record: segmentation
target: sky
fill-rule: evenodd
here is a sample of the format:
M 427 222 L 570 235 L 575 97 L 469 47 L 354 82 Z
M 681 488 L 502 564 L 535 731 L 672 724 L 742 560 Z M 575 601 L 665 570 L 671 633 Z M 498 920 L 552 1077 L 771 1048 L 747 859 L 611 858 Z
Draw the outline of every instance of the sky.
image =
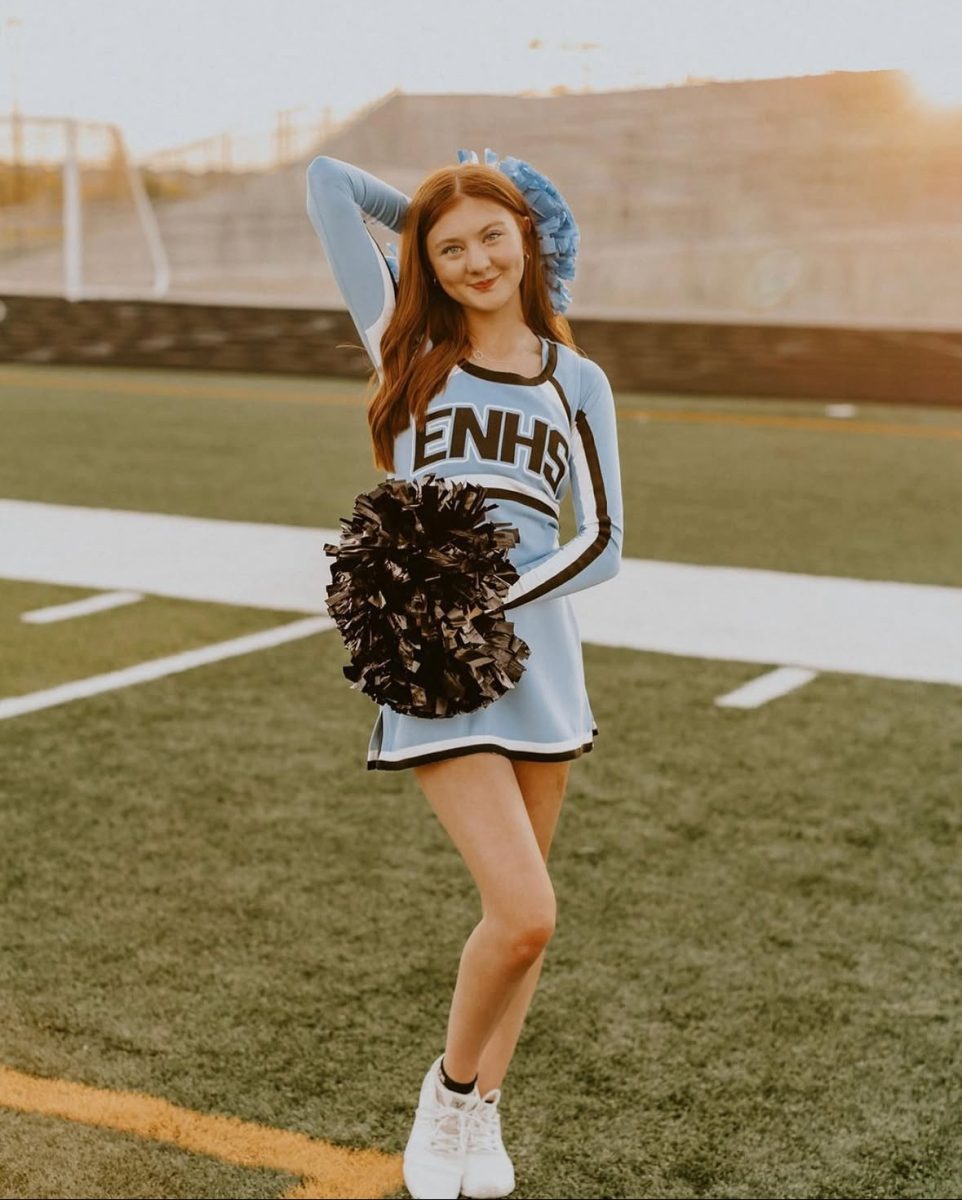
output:
M 68 116 L 118 123 L 135 158 L 223 132 L 261 127 L 281 108 L 318 114 L 327 105 L 336 119 L 396 87 L 410 93 L 548 91 L 553 85 L 600 90 L 680 84 L 686 77 L 738 79 L 896 68 L 911 72 L 924 99 L 962 105 L 962 0 L 362 0 L 8 0 L 0 0 L 0 113 L 9 113 L 16 102 L 24 116 Z

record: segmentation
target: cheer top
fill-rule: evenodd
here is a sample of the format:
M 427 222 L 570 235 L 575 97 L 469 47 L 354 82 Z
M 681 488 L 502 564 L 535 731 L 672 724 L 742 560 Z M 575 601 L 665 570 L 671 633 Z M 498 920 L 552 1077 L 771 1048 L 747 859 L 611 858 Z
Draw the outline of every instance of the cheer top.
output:
M 496 505 L 490 519 L 509 520 L 519 531 L 519 545 L 508 554 L 520 577 L 508 589 L 503 606 L 506 612 L 539 600 L 559 598 L 608 580 L 619 571 L 623 536 L 623 514 L 615 408 L 611 388 L 602 368 L 564 344 L 542 337 L 542 371 L 533 377 L 486 369 L 464 359 L 452 368 L 443 390 L 430 399 L 423 428 L 415 428 L 414 417 L 394 440 L 394 477 L 413 480 L 427 473 L 481 485 Z M 382 376 L 380 340 L 396 305 L 397 283 L 392 268 L 365 223 L 369 218 L 400 234 L 410 200 L 406 195 L 363 169 L 333 157 L 317 156 L 307 169 L 307 211 L 374 369 Z M 560 504 L 570 489 L 578 533 L 559 545 Z

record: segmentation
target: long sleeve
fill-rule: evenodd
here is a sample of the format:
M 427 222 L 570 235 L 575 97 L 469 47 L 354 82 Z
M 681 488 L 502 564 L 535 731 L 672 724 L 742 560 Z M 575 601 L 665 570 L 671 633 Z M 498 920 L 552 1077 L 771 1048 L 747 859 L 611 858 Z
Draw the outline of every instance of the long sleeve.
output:
M 591 360 L 582 359 L 582 398 L 574 415 L 569 460 L 572 497 L 578 534 L 544 558 L 532 564 L 509 589 L 503 606 L 505 611 L 538 599 L 560 597 L 601 583 L 615 576 L 620 568 L 623 537 L 623 508 L 615 406 L 610 384 L 603 370 Z
M 370 173 L 349 163 L 327 156 L 316 156 L 307 167 L 307 213 L 320 240 L 340 291 L 375 369 L 381 373 L 380 338 L 394 310 L 396 291 L 394 278 L 382 251 L 366 226 L 362 214 L 377 220 L 399 234 L 411 199 Z

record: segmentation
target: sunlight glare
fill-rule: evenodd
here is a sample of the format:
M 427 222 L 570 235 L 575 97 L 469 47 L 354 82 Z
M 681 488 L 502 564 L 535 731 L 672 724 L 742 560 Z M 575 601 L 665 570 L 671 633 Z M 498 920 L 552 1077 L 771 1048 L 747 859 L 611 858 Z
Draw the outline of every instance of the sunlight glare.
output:
M 962 67 L 957 63 L 946 60 L 933 62 L 911 69 L 910 75 L 914 85 L 921 98 L 931 105 L 950 107 L 962 105 Z

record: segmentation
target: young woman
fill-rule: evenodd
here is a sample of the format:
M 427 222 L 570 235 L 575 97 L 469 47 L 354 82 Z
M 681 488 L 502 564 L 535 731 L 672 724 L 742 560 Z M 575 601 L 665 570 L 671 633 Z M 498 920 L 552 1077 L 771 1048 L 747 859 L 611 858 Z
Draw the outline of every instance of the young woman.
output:
M 521 175 L 486 151 L 486 163 L 463 161 L 430 173 L 411 199 L 355 165 L 320 155 L 308 167 L 307 211 L 377 374 L 378 386 L 368 413 L 375 465 L 395 477 L 412 480 L 428 474 L 481 484 L 495 505 L 488 519 L 511 522 L 521 537 L 508 556 L 519 573 L 503 606 L 530 651 L 518 685 L 483 709 L 442 719 L 421 718 L 380 707 L 368 748 L 367 769 L 410 769 L 476 882 L 483 915 L 464 946 L 450 1010 L 445 1048 L 426 1073 L 404 1159 L 404 1180 L 413 1197 L 506 1197 L 514 1188 L 514 1170 L 500 1135 L 500 1090 L 534 992 L 555 923 L 555 896 L 546 866 L 572 760 L 591 750 L 597 730 L 585 687 L 580 638 L 569 594 L 609 579 L 620 569 L 623 523 L 615 408 L 603 369 L 577 351 L 562 311 L 567 301 L 551 234 L 570 214 L 551 184 L 526 164 Z M 367 217 L 403 234 L 399 266 L 393 268 L 364 224 Z M 579 532 L 559 545 L 559 509 L 570 487 Z M 528 197 L 555 204 L 553 222 Z

